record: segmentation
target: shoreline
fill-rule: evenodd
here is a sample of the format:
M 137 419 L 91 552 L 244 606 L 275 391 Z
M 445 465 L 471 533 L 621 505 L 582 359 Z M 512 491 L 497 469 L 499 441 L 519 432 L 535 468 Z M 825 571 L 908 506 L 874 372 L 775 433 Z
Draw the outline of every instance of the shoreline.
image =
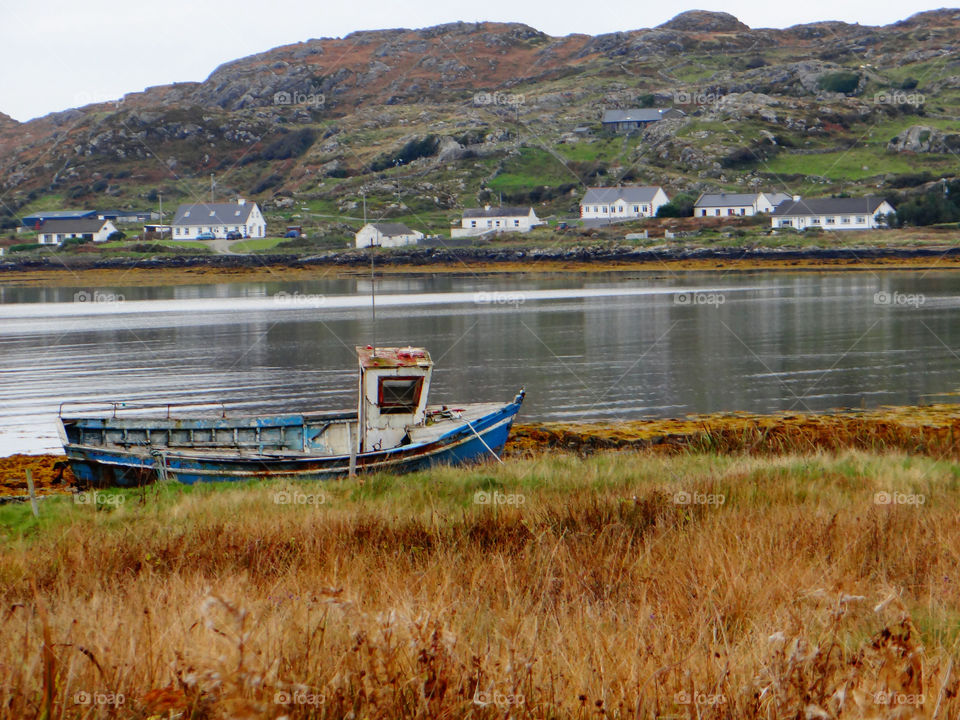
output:
M 940 403 L 926 406 L 887 406 L 869 410 L 847 409 L 816 413 L 788 412 L 765 414 L 726 412 L 661 419 L 642 419 L 612 423 L 523 422 L 514 425 L 503 455 L 505 461 L 549 453 L 564 452 L 584 456 L 603 451 L 635 451 L 659 454 L 683 452 L 703 452 L 724 455 L 782 455 L 853 450 L 900 452 L 955 460 L 960 459 L 960 403 Z M 39 495 L 71 493 L 77 486 L 63 454 L 15 455 L 0 458 L 0 503 L 26 499 L 25 469 L 31 469 Z
M 591 272 L 799 271 L 960 270 L 960 247 L 769 249 L 713 248 L 650 250 L 619 246 L 593 246 L 569 248 L 496 248 L 412 249 L 377 252 L 375 259 L 377 274 L 505 274 Z M 140 284 L 191 284 L 259 280 L 285 281 L 315 278 L 318 274 L 344 276 L 367 275 L 371 258 L 367 251 L 352 250 L 307 256 L 291 255 L 220 255 L 93 259 L 75 256 L 0 262 L 0 285 L 73 285 L 80 281 L 118 284 L 126 279 Z

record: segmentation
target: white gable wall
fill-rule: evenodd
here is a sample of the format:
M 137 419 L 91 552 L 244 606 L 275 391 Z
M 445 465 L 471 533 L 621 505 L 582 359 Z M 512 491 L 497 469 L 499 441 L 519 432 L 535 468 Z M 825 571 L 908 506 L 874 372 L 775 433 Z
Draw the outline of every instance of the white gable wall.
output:
M 371 245 L 381 247 L 398 247 L 417 244 L 425 235 L 418 231 L 412 231 L 408 234 L 390 235 L 385 235 L 372 225 L 368 223 L 355 234 L 355 246 L 358 248 L 370 247 Z

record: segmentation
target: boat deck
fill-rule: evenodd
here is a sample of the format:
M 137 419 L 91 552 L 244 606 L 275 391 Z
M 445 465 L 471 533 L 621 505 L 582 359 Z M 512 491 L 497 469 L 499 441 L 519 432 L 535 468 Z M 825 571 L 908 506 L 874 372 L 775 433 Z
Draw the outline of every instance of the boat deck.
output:
M 144 455 L 159 453 L 175 455 L 184 458 L 207 458 L 212 454 L 225 458 L 309 458 L 343 456 L 350 453 L 350 437 L 356 438 L 357 415 L 355 411 L 324 412 L 320 411 L 270 417 L 225 415 L 220 413 L 199 413 L 184 417 L 112 416 L 77 419 L 64 418 L 64 425 L 73 442 L 79 445 Z M 405 446 L 429 444 L 503 407 L 502 403 L 474 403 L 453 407 L 435 405 L 427 407 L 427 420 L 424 424 L 408 427 Z

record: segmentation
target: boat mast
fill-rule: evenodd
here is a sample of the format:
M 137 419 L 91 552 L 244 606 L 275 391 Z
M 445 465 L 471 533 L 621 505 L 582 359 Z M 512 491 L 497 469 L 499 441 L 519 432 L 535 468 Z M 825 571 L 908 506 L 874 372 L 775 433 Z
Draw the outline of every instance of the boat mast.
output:
M 372 356 L 376 357 L 376 318 L 375 295 L 375 277 L 374 258 L 375 236 L 371 234 L 370 251 L 371 285 L 372 332 Z M 365 189 L 362 196 L 363 198 L 363 211 L 364 227 L 367 223 L 366 201 Z

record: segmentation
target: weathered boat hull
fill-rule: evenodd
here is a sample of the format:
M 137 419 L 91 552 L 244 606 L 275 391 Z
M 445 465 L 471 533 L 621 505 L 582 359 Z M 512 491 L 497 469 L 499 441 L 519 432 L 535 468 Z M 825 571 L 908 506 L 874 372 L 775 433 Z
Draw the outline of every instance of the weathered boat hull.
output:
M 352 461 L 350 455 L 259 454 L 243 455 L 218 451 L 216 447 L 202 453 L 148 447 L 124 448 L 75 442 L 69 437 L 68 428 L 82 419 L 62 419 L 60 425 L 61 438 L 71 467 L 79 482 L 94 486 L 137 486 L 160 479 L 168 479 L 188 484 L 206 481 L 234 481 L 275 478 L 302 479 L 325 479 L 347 475 L 353 462 L 357 473 L 385 472 L 398 473 L 412 472 L 436 465 L 456 465 L 478 461 L 502 451 L 523 398 L 522 392 L 513 401 L 471 422 L 463 424 L 429 442 L 407 444 L 393 449 L 356 454 Z M 190 421 L 178 421 L 179 428 Z M 140 423 L 149 423 L 149 419 L 141 419 Z

